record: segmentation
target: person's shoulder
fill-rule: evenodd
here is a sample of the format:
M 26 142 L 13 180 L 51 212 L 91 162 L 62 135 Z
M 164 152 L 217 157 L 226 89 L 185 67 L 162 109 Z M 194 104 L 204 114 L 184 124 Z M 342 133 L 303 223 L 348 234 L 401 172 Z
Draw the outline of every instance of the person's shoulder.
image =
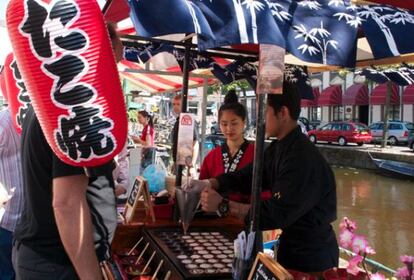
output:
M 217 155 L 221 155 L 221 146 L 218 146 L 216 147 L 209 151 L 209 152 L 206 156 L 206 158 L 211 158 Z
M 247 146 L 246 150 L 246 154 L 254 154 L 255 148 L 255 144 L 253 143 L 249 143 Z

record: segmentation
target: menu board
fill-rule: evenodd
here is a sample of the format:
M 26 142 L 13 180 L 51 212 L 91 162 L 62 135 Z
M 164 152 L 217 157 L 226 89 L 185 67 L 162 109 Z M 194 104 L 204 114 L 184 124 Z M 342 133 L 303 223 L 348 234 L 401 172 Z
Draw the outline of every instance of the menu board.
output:
M 273 259 L 269 256 L 263 253 L 259 253 L 256 257 L 255 261 L 249 275 L 248 280 L 292 280 L 294 279 L 291 274 L 278 263 Z

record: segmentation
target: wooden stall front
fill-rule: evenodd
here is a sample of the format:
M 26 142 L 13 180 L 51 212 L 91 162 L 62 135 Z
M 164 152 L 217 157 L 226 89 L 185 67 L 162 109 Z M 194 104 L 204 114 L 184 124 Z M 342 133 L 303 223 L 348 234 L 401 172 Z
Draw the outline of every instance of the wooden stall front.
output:
M 192 279 L 231 279 L 231 265 L 233 257 L 233 241 L 238 233 L 244 228 L 241 221 L 231 217 L 220 218 L 216 217 L 196 217 L 192 222 L 187 235 L 183 235 L 182 227 L 172 219 L 156 219 L 154 223 L 150 218 L 145 224 L 137 222 L 119 224 L 116 230 L 112 245 L 113 257 L 113 262 L 106 264 L 106 273 L 109 279 L 163 279 L 167 280 Z

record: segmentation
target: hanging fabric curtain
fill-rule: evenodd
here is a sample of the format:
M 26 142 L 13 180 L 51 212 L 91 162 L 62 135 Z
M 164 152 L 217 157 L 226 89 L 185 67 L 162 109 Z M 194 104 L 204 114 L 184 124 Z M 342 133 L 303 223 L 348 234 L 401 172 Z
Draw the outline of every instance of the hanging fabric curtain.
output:
M 414 68 L 407 65 L 404 65 L 398 68 L 381 70 L 372 68 L 368 68 L 354 72 L 358 75 L 365 76 L 369 80 L 373 81 L 377 83 L 384 83 L 388 81 L 391 81 L 396 84 L 402 86 L 406 86 L 414 84 Z
M 347 10 L 348 5 L 343 3 L 339 5 L 327 0 L 319 1 L 305 1 L 299 2 L 288 0 L 283 0 L 276 2 L 266 0 L 243 1 L 239 0 L 227 1 L 218 1 L 202 0 L 198 1 L 176 0 L 169 1 L 160 7 L 156 1 L 146 0 L 130 0 L 131 18 L 138 34 L 142 36 L 149 37 L 181 33 L 196 33 L 199 50 L 238 44 L 272 44 L 280 46 L 304 61 L 334 65 L 351 66 L 355 62 L 357 30 L 354 26 L 349 25 L 344 19 L 334 15 L 341 13 L 352 13 Z
M 387 6 L 376 5 L 356 6 L 352 5 L 349 0 L 308 0 L 304 1 L 282 0 L 276 2 L 268 0 L 257 0 L 243 1 L 239 0 L 221 1 L 199 0 L 195 1 L 183 0 L 171 0 L 161 6 L 154 0 L 129 0 L 131 11 L 131 18 L 138 34 L 148 37 L 180 33 L 194 33 L 198 35 L 197 40 L 199 49 L 204 50 L 210 48 L 240 44 L 274 44 L 282 47 L 298 58 L 307 62 L 340 66 L 351 67 L 355 65 L 357 36 L 358 28 L 362 28 L 372 49 L 375 59 L 400 55 L 414 52 L 414 41 L 405 39 L 403 34 L 412 34 L 414 30 L 414 15 L 404 10 Z

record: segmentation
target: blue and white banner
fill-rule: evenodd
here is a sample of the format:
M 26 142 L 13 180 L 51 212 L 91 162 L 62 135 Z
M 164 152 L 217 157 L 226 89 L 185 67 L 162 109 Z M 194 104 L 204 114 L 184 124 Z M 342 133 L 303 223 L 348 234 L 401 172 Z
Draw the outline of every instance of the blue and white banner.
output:
M 124 58 L 129 61 L 141 63 L 145 63 L 151 59 L 154 56 L 160 53 L 165 52 L 170 52 L 170 54 L 173 50 L 173 47 L 171 45 L 162 43 L 163 44 L 157 43 L 150 43 L 148 44 L 142 45 L 138 45 L 138 43 L 136 47 L 125 47 L 124 50 Z
M 401 55 L 414 52 L 414 41 L 410 38 L 414 32 L 414 14 L 404 10 L 388 6 L 371 5 L 358 7 L 358 16 L 362 23 L 362 27 L 376 59 Z
M 138 34 L 147 37 L 183 33 L 196 33 L 199 50 L 204 50 L 215 47 L 242 44 L 273 44 L 285 48 L 286 51 L 307 62 L 350 67 L 355 65 L 357 45 L 357 34 L 358 28 L 362 28 L 368 39 L 376 59 L 414 52 L 414 40 L 407 40 L 407 34 L 414 34 L 414 21 L 413 14 L 400 9 L 383 6 L 365 6 L 357 7 L 351 4 L 349 0 L 169 0 L 165 1 L 143 0 L 128 0 L 131 10 L 131 17 Z
M 408 65 L 402 65 L 401 67 L 393 69 L 391 68 L 383 70 L 374 69 L 372 68 L 368 68 L 355 72 L 355 74 L 365 76 L 369 80 L 373 81 L 377 83 L 384 83 L 388 81 L 391 81 L 396 84 L 402 86 L 406 86 L 414 84 L 414 68 Z

